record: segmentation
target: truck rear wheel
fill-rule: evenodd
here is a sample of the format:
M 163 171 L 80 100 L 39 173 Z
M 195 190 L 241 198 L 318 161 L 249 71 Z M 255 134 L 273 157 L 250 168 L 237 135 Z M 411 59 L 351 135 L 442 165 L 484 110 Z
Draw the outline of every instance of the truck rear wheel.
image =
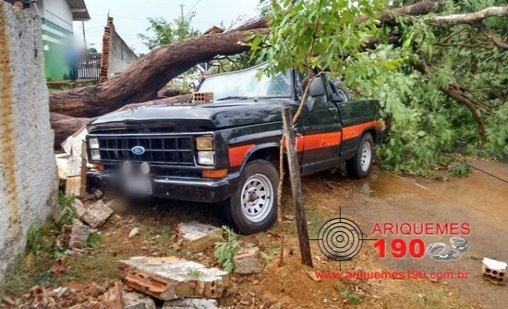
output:
M 370 172 L 374 158 L 374 143 L 372 135 L 369 133 L 367 133 L 362 136 L 355 156 L 351 159 L 346 161 L 346 167 L 349 178 L 350 177 L 359 179 L 368 176 Z
M 224 211 L 226 212 L 225 217 L 230 220 L 240 233 L 245 234 L 252 234 L 260 231 L 265 230 L 273 225 L 277 216 L 277 208 L 276 204 L 277 198 L 277 188 L 279 180 L 278 172 L 270 162 L 263 160 L 253 160 L 246 165 L 236 192 L 226 202 Z

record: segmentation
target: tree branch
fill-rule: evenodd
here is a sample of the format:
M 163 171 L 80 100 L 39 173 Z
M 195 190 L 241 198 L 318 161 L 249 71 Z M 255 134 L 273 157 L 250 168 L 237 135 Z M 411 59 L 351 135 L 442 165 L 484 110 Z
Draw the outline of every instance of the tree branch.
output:
M 427 0 L 410 5 L 398 8 L 393 8 L 386 10 L 378 15 L 376 18 L 382 23 L 385 23 L 394 21 L 396 17 L 403 16 L 418 16 L 427 14 L 431 12 L 437 12 L 440 8 L 442 4 L 443 0 Z M 360 24 L 368 20 L 368 16 L 364 15 L 356 19 L 355 23 Z
M 482 10 L 472 13 L 458 14 L 454 14 L 443 16 L 437 16 L 431 19 L 431 24 L 439 26 L 451 25 L 462 24 L 474 24 L 482 21 L 483 19 L 494 16 L 504 16 L 508 15 L 508 6 L 506 7 L 488 7 Z
M 485 35 L 488 38 L 497 46 L 501 53 L 508 50 L 508 43 L 503 41 L 503 40 L 488 30 L 484 23 L 479 23 L 475 25 L 481 33 Z
M 486 134 L 485 124 L 481 115 L 476 107 L 464 93 L 455 85 L 448 85 L 448 86 L 440 88 L 443 92 L 452 98 L 461 103 L 465 105 L 470 111 L 477 124 L 479 136 L 480 136 L 480 141 L 482 146 L 488 142 L 487 132 Z

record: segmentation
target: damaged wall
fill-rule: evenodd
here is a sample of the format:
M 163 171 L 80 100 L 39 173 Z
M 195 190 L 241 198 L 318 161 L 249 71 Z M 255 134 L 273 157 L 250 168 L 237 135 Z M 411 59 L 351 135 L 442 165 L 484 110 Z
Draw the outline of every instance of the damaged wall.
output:
M 110 78 L 115 74 L 121 73 L 123 71 L 138 60 L 137 56 L 115 30 L 115 27 L 112 16 L 108 18 L 103 37 L 100 82 L 105 81 Z
M 53 153 L 53 133 L 50 127 L 48 94 L 44 74 L 40 18 L 31 12 L 15 9 L 5 1 L 0 1 L 0 281 L 3 279 L 6 267 L 25 247 L 27 230 L 32 223 L 38 224 L 43 222 L 56 202 L 58 183 L 55 160 Z

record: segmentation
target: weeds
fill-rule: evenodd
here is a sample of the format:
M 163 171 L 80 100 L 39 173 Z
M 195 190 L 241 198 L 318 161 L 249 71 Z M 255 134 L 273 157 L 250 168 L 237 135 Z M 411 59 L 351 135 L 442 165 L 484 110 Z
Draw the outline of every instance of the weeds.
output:
M 461 162 L 453 165 L 450 169 L 450 171 L 453 175 L 463 177 L 461 176 L 466 176 L 470 174 L 471 173 L 471 169 L 470 165 L 464 162 L 465 163 Z
M 275 245 L 270 248 L 266 250 L 261 252 L 261 254 L 266 263 L 270 263 L 272 260 L 274 255 L 278 254 L 280 250 L 280 247 L 277 245 Z
M 95 232 L 88 234 L 87 243 L 87 247 L 92 248 L 98 248 L 102 240 L 102 236 L 99 234 Z
M 47 243 L 43 238 L 41 233 L 41 229 L 36 225 L 32 224 L 29 227 L 27 234 L 27 241 L 26 250 L 34 254 L 34 255 L 38 255 L 43 252 L 49 253 L 50 249 L 49 245 Z
M 334 287 L 341 295 L 343 298 L 350 302 L 357 303 L 361 301 L 363 296 L 350 292 L 348 288 L 340 289 L 340 287 L 339 286 L 335 284 Z
M 59 230 L 65 225 L 72 224 L 73 219 L 77 218 L 77 213 L 75 208 L 73 207 L 76 198 L 75 195 L 67 196 L 61 191 L 59 191 L 58 198 L 58 207 L 61 214 L 61 217 L 59 221 L 55 223 Z
M 233 259 L 234 255 L 236 254 L 240 247 L 240 242 L 239 237 L 233 230 L 226 226 L 222 227 L 226 235 L 226 240 L 215 243 L 214 257 L 222 266 L 227 272 L 234 272 L 235 266 Z

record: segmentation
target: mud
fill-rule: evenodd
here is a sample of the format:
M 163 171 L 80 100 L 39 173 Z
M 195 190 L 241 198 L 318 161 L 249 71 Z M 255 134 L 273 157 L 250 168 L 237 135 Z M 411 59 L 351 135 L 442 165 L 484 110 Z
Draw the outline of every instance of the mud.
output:
M 427 256 L 420 259 L 413 259 L 409 257 L 398 259 L 388 256 L 384 259 L 378 259 L 387 266 L 403 271 L 415 269 L 423 269 L 427 272 L 456 272 L 469 273 L 468 278 L 441 279 L 442 282 L 458 288 L 464 295 L 468 295 L 490 308 L 503 308 L 508 302 L 508 292 L 507 287 L 494 286 L 481 278 L 481 257 L 491 257 L 504 261 L 508 260 L 508 248 L 505 243 L 508 232 L 508 184 L 478 171 L 473 171 L 471 176 L 464 178 L 453 178 L 445 182 L 440 182 L 399 177 L 377 170 L 366 180 L 344 181 L 368 198 L 362 202 L 357 199 L 350 199 L 342 212 L 361 221 L 365 234 L 370 233 L 375 223 L 419 223 L 430 222 L 449 223 L 454 222 L 470 224 L 471 234 L 464 236 L 472 246 L 458 260 L 436 261 Z M 508 165 L 500 162 L 474 161 L 473 165 L 508 180 Z M 426 244 L 434 242 L 449 242 L 450 235 L 433 235 L 422 237 Z M 389 235 L 386 239 L 400 238 L 409 240 L 418 236 Z

